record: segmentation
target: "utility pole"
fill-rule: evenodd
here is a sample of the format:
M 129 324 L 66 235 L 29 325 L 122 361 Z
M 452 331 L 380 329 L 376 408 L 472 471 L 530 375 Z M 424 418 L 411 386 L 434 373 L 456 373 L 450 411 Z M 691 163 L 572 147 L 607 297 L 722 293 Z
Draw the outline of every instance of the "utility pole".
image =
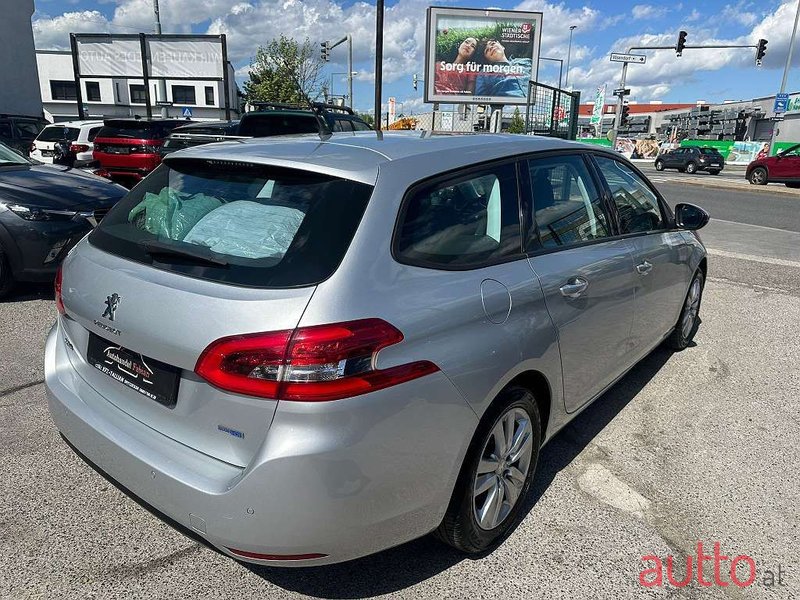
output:
M 793 27 L 786 63 L 784 69 L 780 90 L 781 94 L 785 92 L 792 58 L 798 24 L 798 20 L 800 19 L 800 0 L 798 0 L 798 4 Z M 773 121 L 773 126 L 771 136 L 769 155 L 772 155 L 776 137 L 779 129 L 780 121 Z
M 375 68 L 375 99 L 374 97 L 375 109 L 374 107 L 376 117 L 375 122 L 376 130 L 380 131 L 381 127 L 382 82 L 383 35 L 384 23 L 384 0 L 377 0 L 376 5 L 376 45 Z
M 155 19 L 155 33 L 161 36 L 162 30 L 160 19 L 159 0 L 153 0 L 154 13 Z M 166 79 L 159 79 L 158 84 L 158 88 L 157 102 L 165 103 L 167 101 L 166 84 Z M 168 118 L 168 106 L 165 104 L 161 104 L 161 118 Z
M 572 24 L 569 29 L 570 29 L 569 42 L 567 60 L 566 75 L 565 84 L 565 88 L 567 88 L 569 84 L 569 72 L 570 66 L 571 50 L 573 33 L 577 26 Z

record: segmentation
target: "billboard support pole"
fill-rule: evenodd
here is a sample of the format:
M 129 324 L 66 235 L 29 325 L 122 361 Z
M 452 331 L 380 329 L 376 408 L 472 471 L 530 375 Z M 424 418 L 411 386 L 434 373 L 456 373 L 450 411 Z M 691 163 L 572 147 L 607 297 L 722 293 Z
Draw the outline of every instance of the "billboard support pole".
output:
M 231 117 L 230 96 L 230 84 L 228 68 L 227 46 L 226 35 L 221 33 L 221 43 L 223 75 L 223 80 L 225 111 L 225 117 L 226 121 L 230 121 Z
M 73 72 L 75 80 L 77 106 L 78 120 L 84 120 L 81 84 L 81 79 L 77 45 L 77 41 L 74 33 L 70 33 L 70 44 L 72 55 L 72 60 Z
M 376 115 L 375 124 L 377 130 L 381 129 L 382 80 L 383 37 L 384 21 L 384 0 L 377 0 L 376 7 L 376 46 L 375 69 L 375 101 L 374 114 Z
M 147 59 L 147 49 L 146 34 L 140 33 L 139 35 L 144 86 L 145 90 L 146 112 L 147 118 L 148 120 L 152 119 L 152 108 L 150 91 L 149 86 L 149 77 Z

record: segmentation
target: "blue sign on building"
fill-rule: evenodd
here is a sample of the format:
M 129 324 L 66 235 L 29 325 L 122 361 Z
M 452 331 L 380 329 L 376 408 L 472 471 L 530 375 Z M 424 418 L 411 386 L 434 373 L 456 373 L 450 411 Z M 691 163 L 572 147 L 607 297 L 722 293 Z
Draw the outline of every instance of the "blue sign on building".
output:
M 184 107 L 182 110 L 182 116 L 188 118 L 192 117 L 192 109 L 189 107 Z M 788 101 L 788 97 L 787 95 L 787 99 Z
M 789 93 L 777 93 L 775 99 L 773 109 L 774 113 L 781 113 L 786 112 L 788 106 L 789 98 Z

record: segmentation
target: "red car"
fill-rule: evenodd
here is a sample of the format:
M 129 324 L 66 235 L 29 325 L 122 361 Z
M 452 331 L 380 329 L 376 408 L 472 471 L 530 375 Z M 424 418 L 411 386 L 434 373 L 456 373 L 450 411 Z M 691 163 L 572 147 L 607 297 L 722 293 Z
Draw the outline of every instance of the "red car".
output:
M 778 183 L 784 183 L 787 187 L 800 188 L 800 143 L 777 153 L 775 156 L 758 158 L 749 164 L 746 171 L 746 177 L 751 184 L 762 185 L 773 182 Z
M 104 121 L 104 125 L 95 138 L 93 158 L 100 163 L 101 168 L 112 180 L 128 185 L 135 184 L 161 163 L 160 149 L 164 140 L 175 127 L 189 123 L 187 120 L 173 119 L 153 120 L 131 119 L 109 119 Z

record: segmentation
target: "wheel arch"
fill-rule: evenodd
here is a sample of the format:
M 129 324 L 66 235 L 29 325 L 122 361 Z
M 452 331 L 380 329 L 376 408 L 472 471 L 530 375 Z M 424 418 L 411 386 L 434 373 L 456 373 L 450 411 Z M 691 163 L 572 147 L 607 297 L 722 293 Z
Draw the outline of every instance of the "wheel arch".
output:
M 547 378 L 541 371 L 535 370 L 526 370 L 516 375 L 497 393 L 492 401 L 484 412 L 482 419 L 489 415 L 494 413 L 493 409 L 505 390 L 511 387 L 516 386 L 522 387 L 530 391 L 536 402 L 539 413 L 541 429 L 541 438 L 543 442 L 546 438 L 547 428 L 550 420 L 552 400 L 552 393 L 550 384 Z

